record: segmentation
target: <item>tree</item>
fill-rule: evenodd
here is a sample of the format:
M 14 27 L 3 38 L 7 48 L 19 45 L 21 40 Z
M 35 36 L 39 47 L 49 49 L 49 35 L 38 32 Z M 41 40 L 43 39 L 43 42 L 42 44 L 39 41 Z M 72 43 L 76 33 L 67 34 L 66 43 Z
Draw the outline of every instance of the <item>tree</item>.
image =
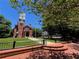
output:
M 26 8 L 27 10 L 26 5 L 24 1 L 25 0 L 9 0 L 11 7 L 15 9 L 15 11 L 16 9 L 18 13 L 25 12 L 26 12 Z
M 43 25 L 46 30 L 47 28 L 50 34 L 52 34 L 50 33 L 54 30 L 49 28 L 53 28 L 53 27 L 60 30 L 57 31 L 61 30 L 60 31 L 62 35 L 62 31 L 64 34 L 63 35 L 68 33 L 64 33 L 65 31 L 66 29 L 66 31 L 70 29 L 71 30 L 75 30 L 73 31 L 79 30 L 79 19 L 78 21 L 79 17 L 79 8 L 78 10 L 79 6 L 79 0 L 31 0 L 27 1 L 25 0 L 26 3 L 29 7 L 30 5 L 31 10 L 35 13 L 39 13 L 38 14 L 40 13 L 44 19 L 43 21 L 44 25 Z
M 42 32 L 43 31 L 37 28 L 34 28 L 33 31 L 33 36 L 36 37 L 41 37 Z
M 5 16 L 0 15 L 0 37 L 6 37 L 10 36 L 11 28 L 11 22 L 5 18 L 3 17 Z
M 31 11 L 34 12 L 35 14 L 40 15 L 40 13 L 43 19 L 45 19 L 43 20 L 43 27 L 44 29 L 48 30 L 50 35 L 51 34 L 52 35 L 51 33 L 53 31 L 53 27 L 56 30 L 56 32 L 58 32 L 59 33 L 62 34 L 63 37 L 67 35 L 64 35 L 64 34 L 67 34 L 73 36 L 73 35 L 71 35 L 71 32 L 76 32 L 79 31 L 79 20 L 78 19 L 79 19 L 79 0 L 23 0 L 24 2 L 22 2 L 28 6 Z M 66 32 L 66 33 L 64 33 L 65 30 L 67 31 L 69 30 L 70 32 L 69 33 Z M 62 34 L 62 31 L 64 34 Z M 50 28 L 52 28 L 51 30 Z M 49 27 L 51 27 L 49 28 Z M 70 30 L 71 30 L 71 31 Z M 64 35 L 64 36 L 63 35 Z
M 73 25 L 75 22 L 79 22 L 78 19 L 78 13 L 79 15 L 78 11 L 79 12 L 78 8 L 79 2 L 78 0 L 20 0 L 22 1 L 18 0 L 10 0 L 12 7 L 17 8 L 21 7 L 19 6 L 23 7 L 22 6 L 26 5 L 30 8 L 29 9 L 33 10 L 31 11 L 38 14 L 40 13 L 44 19 L 43 21 L 45 24 L 45 26 L 50 25 L 54 25 L 62 23 L 61 22 L 69 24 L 67 25 L 71 27 L 72 25 L 74 29 L 75 25 L 76 26 L 76 28 L 78 23 L 73 26 Z M 21 9 L 23 8 L 20 8 L 20 10 Z

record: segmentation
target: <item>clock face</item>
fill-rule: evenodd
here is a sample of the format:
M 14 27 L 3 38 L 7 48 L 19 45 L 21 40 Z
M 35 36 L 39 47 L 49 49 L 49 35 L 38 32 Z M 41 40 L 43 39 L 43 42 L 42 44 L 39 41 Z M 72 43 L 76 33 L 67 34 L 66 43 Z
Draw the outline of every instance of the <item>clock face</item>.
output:
M 25 13 L 20 13 L 19 19 L 25 19 Z

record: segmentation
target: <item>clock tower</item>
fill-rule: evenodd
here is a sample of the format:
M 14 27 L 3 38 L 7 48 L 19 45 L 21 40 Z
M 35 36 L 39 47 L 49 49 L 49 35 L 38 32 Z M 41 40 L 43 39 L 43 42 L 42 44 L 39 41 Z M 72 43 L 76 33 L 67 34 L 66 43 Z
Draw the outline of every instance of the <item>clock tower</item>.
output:
M 25 13 L 21 12 L 19 16 L 19 20 L 13 31 L 13 37 L 16 38 L 14 37 L 23 38 L 25 37 L 27 32 L 29 33 L 29 37 L 32 37 L 32 33 L 33 35 L 32 31 L 32 27 L 28 26 L 25 25 Z
M 25 25 L 25 13 L 21 12 L 23 13 L 20 13 L 19 17 L 18 28 L 18 32 L 17 30 L 18 34 L 17 36 L 20 38 L 24 37 L 23 36 L 23 32 Z

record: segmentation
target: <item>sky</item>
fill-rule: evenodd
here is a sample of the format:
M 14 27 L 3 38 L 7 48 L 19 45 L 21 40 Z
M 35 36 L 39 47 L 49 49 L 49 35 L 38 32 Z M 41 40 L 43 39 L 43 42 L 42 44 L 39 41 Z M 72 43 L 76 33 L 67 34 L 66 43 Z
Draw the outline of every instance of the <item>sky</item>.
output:
M 9 0 L 0 0 L 0 15 L 3 15 L 6 19 L 10 20 L 12 24 L 11 27 L 14 28 L 14 27 L 17 23 L 19 20 L 19 12 L 18 14 L 17 10 L 13 9 L 10 5 L 9 2 Z M 41 27 L 41 23 L 40 25 L 38 21 L 41 20 L 42 20 L 42 18 L 38 16 L 33 13 L 28 13 L 30 12 L 26 11 L 26 15 L 25 24 L 27 25 L 32 24 L 30 25 L 34 28 L 38 28 L 41 29 L 42 25 Z

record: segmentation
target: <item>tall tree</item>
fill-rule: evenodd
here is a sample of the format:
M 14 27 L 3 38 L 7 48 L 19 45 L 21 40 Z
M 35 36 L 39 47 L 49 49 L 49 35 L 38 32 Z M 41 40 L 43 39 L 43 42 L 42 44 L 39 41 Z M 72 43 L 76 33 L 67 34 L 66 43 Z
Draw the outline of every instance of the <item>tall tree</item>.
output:
M 0 37 L 6 37 L 10 36 L 11 30 L 11 22 L 5 18 L 3 17 L 5 16 L 0 15 Z

